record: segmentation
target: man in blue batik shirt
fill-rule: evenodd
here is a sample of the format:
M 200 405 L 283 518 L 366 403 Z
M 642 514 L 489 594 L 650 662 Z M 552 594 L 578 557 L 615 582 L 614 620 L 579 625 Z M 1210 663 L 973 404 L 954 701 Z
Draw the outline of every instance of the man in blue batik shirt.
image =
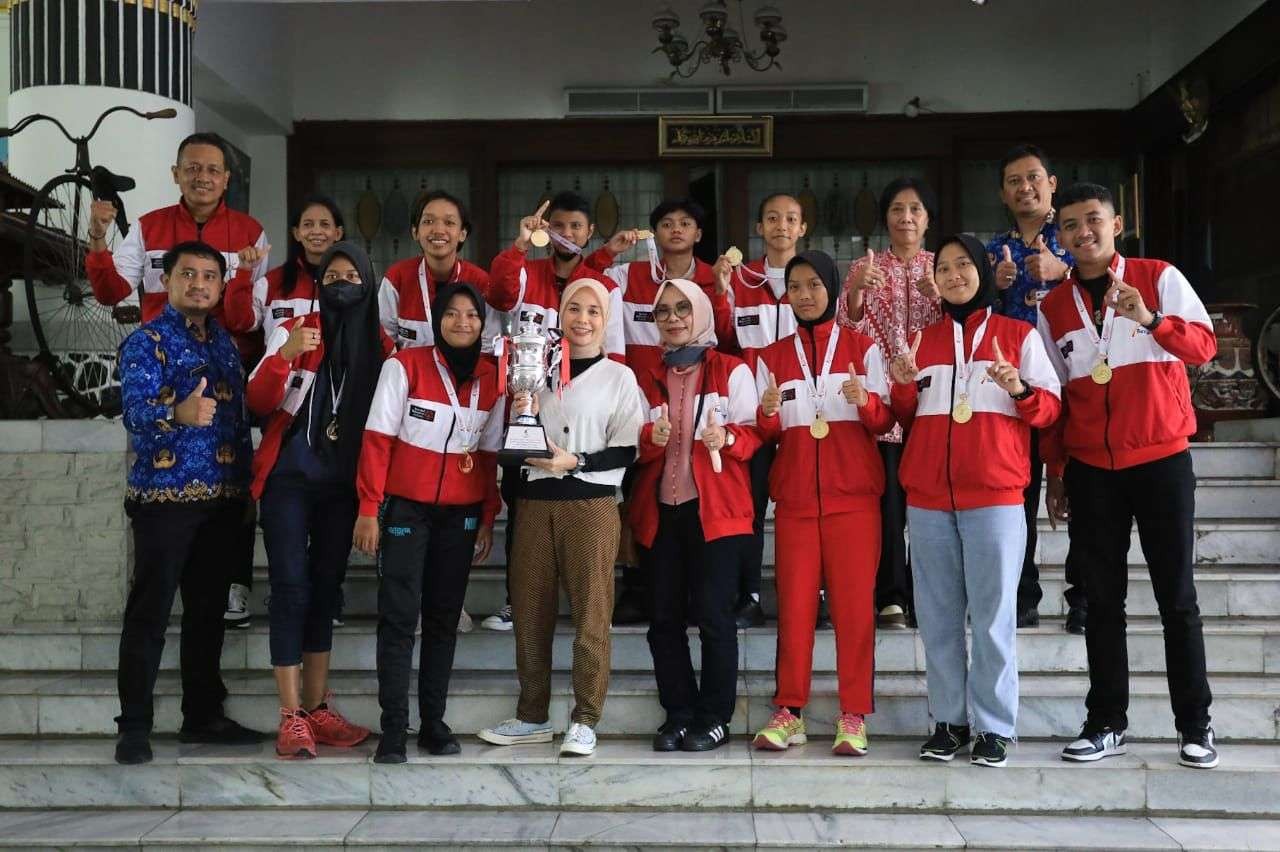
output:
M 128 476 L 125 505 L 134 533 L 135 560 L 120 639 L 118 689 L 121 707 L 116 759 L 120 764 L 146 763 L 152 756 L 149 740 L 153 717 L 153 693 L 174 596 L 180 588 L 183 602 L 180 661 L 183 688 L 181 742 L 250 743 L 262 737 L 225 717 L 222 706 L 227 694 L 219 672 L 224 629 L 223 608 L 227 598 L 236 532 L 246 515 L 252 448 L 245 414 L 243 373 L 238 351 L 228 332 L 209 316 L 224 292 L 225 260 L 220 252 L 200 241 L 176 244 L 163 256 L 163 278 L 168 294 L 168 306 L 122 342 L 119 359 L 123 402 L 123 421 L 137 457 Z
M 1001 314 L 1026 321 L 1036 327 L 1038 305 L 1050 289 L 1067 277 L 1074 260 L 1059 243 L 1052 202 L 1057 182 L 1046 154 L 1035 145 L 1020 145 L 1010 150 L 1001 161 L 1001 198 L 1016 222 L 1012 230 L 995 236 L 986 247 L 1000 293 L 997 308 Z M 1037 540 L 1036 527 L 1044 467 L 1038 451 L 1038 430 L 1032 430 L 1030 483 L 1024 493 L 1027 529 L 1027 542 L 1017 596 L 1018 627 L 1036 626 L 1039 622 L 1038 605 L 1042 597 L 1035 551 Z M 1071 633 L 1084 633 L 1086 605 L 1082 586 L 1069 554 L 1066 568 L 1068 616 L 1064 627 Z

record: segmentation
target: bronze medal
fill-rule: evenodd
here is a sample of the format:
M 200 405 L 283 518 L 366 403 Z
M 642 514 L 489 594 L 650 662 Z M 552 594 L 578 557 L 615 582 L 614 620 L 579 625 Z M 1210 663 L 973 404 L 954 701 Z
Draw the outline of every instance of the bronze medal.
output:
M 952 417 L 955 422 L 959 424 L 963 424 L 969 422 L 973 416 L 973 410 L 966 397 L 962 396 L 955 404 L 952 411 Z
M 809 430 L 812 437 L 818 440 L 822 440 L 828 436 L 830 432 L 830 427 L 828 422 L 819 414 L 811 424 Z
M 474 469 L 474 460 L 469 451 L 464 451 L 458 462 L 458 469 L 464 474 L 468 474 Z
M 339 425 L 336 416 L 330 420 L 325 428 L 325 433 L 329 440 L 336 442 L 339 436 Z
M 1107 362 L 1104 360 L 1098 362 L 1091 371 L 1091 378 L 1096 384 L 1105 385 L 1111 381 L 1113 373 L 1112 369 Z

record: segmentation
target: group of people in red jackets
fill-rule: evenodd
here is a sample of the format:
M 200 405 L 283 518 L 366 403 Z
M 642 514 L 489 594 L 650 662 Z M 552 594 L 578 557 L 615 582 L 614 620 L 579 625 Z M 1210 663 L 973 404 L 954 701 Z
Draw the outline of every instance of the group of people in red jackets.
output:
M 756 227 L 766 252 L 751 262 L 730 248 L 713 265 L 696 258 L 704 210 L 693 200 L 664 200 L 649 216 L 648 231 L 624 230 L 587 252 L 595 233 L 588 201 L 562 191 L 521 221 L 514 241 L 485 270 L 460 258 L 472 230 L 464 202 L 442 191 L 424 193 L 406 223 L 421 254 L 392 264 L 379 279 L 361 246 L 346 240 L 339 208 L 328 198 L 312 196 L 293 212 L 286 263 L 266 272 L 268 247 L 252 221 L 224 204 L 191 203 L 226 173 L 225 154 L 215 137 L 192 137 L 178 153 L 183 201 L 147 215 L 116 253 L 91 245 L 90 279 L 104 304 L 141 288 L 145 321 L 164 305 L 150 258 L 184 239 L 208 243 L 229 260 L 220 313 L 214 317 L 243 340 L 261 331 L 261 351 L 243 347 L 247 406 L 264 422 L 250 486 L 265 531 L 272 661 L 281 699 L 277 751 L 282 758 L 315 757 L 318 745 L 354 746 L 371 732 L 341 716 L 326 689 L 333 630 L 330 616 L 351 546 L 379 556 L 377 665 L 383 764 L 406 761 L 414 635 L 420 626 L 418 745 L 434 755 L 461 749 L 444 717 L 470 566 L 484 562 L 504 503 L 510 606 L 491 618 L 514 629 L 520 697 L 513 717 L 479 731 L 495 746 L 551 741 L 551 662 L 561 592 L 568 594 L 575 695 L 561 754 L 591 755 L 609 684 L 615 567 L 625 524 L 638 550 L 641 602 L 664 719 L 652 740 L 656 751 L 705 751 L 725 745 L 738 715 L 738 630 L 764 621 L 759 578 L 772 502 L 777 597 L 776 687 L 771 718 L 753 736 L 754 747 L 779 751 L 805 741 L 815 632 L 826 617 L 835 631 L 834 752 L 863 756 L 869 750 L 867 718 L 874 711 L 875 627 L 918 625 L 925 647 L 932 733 L 919 755 L 948 762 L 965 748 L 976 765 L 1003 766 L 1017 731 L 1017 608 L 1029 522 L 1024 508 L 1034 435 L 1047 466 L 1049 513 L 1067 522 L 1086 600 L 1085 628 L 1092 682 L 1081 736 L 1062 751 L 1065 760 L 1090 761 L 1125 752 L 1124 569 L 1130 528 L 1136 518 L 1165 627 L 1172 704 L 1186 766 L 1217 765 L 1192 564 L 1193 482 L 1187 440 L 1193 429 L 1184 363 L 1203 363 L 1214 355 L 1209 316 L 1187 280 L 1167 262 L 1120 256 L 1115 203 L 1105 188 L 1087 182 L 1059 191 L 1039 149 L 1020 148 L 1001 170 L 1041 287 L 1034 303 L 1038 328 L 1000 309 L 1009 285 L 1028 271 L 968 234 L 924 244 L 937 204 L 925 183 L 907 178 L 890 183 L 879 204 L 889 250 L 867 253 L 841 280 L 835 260 L 821 251 L 797 251 L 807 226 L 797 198 L 782 191 L 760 201 Z M 555 356 L 544 387 L 509 393 L 503 328 L 545 335 Z M 548 453 L 499 467 L 505 423 L 532 413 L 545 429 Z M 909 593 L 886 601 L 882 552 L 906 552 Z M 222 157 L 222 174 L 190 172 L 186 159 Z M 701 673 L 694 671 L 686 630 L 696 623 L 701 638 Z M 1031 232 L 1018 214 L 1025 197 L 1043 230 Z M 616 257 L 645 241 L 647 259 L 615 264 Z M 1040 257 L 1050 227 L 1061 271 Z M 891 465 L 881 438 L 896 435 Z

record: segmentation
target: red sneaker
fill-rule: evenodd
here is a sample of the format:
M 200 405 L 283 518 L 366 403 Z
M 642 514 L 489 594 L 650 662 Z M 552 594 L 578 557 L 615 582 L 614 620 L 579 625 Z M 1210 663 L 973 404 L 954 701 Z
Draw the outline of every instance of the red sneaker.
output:
M 326 695 L 326 701 L 308 714 L 307 719 L 316 743 L 328 746 L 345 747 L 352 747 L 362 742 L 370 736 L 370 730 L 349 721 L 329 706 L 331 695 Z
M 311 759 L 317 756 L 315 739 L 306 714 L 302 710 L 292 711 L 281 708 L 281 720 L 278 732 L 276 748 L 278 756 L 284 759 Z

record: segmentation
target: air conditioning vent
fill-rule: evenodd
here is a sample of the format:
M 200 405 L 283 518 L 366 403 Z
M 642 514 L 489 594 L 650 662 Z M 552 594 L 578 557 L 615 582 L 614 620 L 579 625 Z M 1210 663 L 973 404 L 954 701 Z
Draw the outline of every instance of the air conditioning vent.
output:
M 716 87 L 716 108 L 718 112 L 729 114 L 743 112 L 867 112 L 869 85 L 862 83 L 783 87 L 747 86 Z
M 711 114 L 714 110 L 714 90 L 710 88 L 640 88 L 620 89 L 565 88 L 566 117 L 629 115 L 692 114 Z

